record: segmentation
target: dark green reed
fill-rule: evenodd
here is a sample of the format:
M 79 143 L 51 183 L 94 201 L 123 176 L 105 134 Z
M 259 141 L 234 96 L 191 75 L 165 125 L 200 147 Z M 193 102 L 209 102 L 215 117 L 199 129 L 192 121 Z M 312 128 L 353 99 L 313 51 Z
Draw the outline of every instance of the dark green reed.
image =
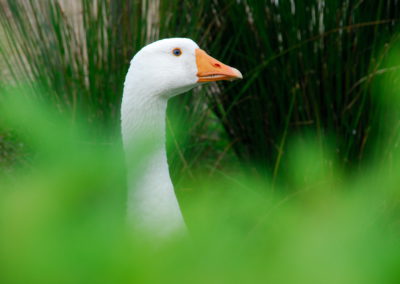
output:
M 37 88 L 37 84 L 46 91 L 47 99 L 62 111 L 70 111 L 73 118 L 79 111 L 84 112 L 88 121 L 100 120 L 108 125 L 111 121 L 113 126 L 119 115 L 118 108 L 123 87 L 123 82 L 131 56 L 145 43 L 146 31 L 145 16 L 142 11 L 147 11 L 142 1 L 94 1 L 84 0 L 75 2 L 80 5 L 76 13 L 66 13 L 57 1 L 3 1 L 0 5 L 0 20 L 4 32 L 3 59 L 11 73 L 11 79 L 18 79 L 26 81 L 32 84 L 32 88 Z M 73 4 L 66 2 L 66 6 Z
M 398 40 L 399 7 L 396 0 L 358 1 L 339 0 L 331 1 L 277 1 L 273 0 L 247 1 L 228 0 L 184 1 L 144 1 L 135 0 L 115 1 L 101 0 L 97 1 L 79 0 L 80 12 L 72 18 L 56 1 L 18 1 L 11 0 L 0 3 L 2 38 L 1 52 L 8 74 L 0 81 L 23 80 L 40 94 L 44 93 L 57 109 L 71 113 L 72 120 L 79 113 L 83 113 L 89 125 L 101 120 L 103 126 L 93 131 L 108 137 L 110 128 L 118 136 L 119 110 L 124 78 L 132 55 L 145 44 L 160 38 L 178 36 L 192 37 L 204 49 L 220 60 L 241 70 L 245 79 L 239 82 L 213 84 L 174 99 L 170 102 L 168 127 L 169 155 L 173 177 L 178 182 L 181 177 L 196 178 L 193 172 L 197 167 L 212 176 L 229 167 L 246 169 L 261 179 L 286 182 L 287 146 L 292 138 L 314 140 L 317 147 L 323 154 L 326 148 L 335 148 L 335 155 L 330 157 L 348 170 L 357 168 L 376 158 L 375 145 L 386 141 L 381 129 L 381 107 L 373 95 L 373 88 L 376 77 L 396 71 L 396 67 L 387 68 L 383 66 L 392 47 Z
M 372 93 L 372 87 L 377 75 L 394 71 L 381 65 L 398 38 L 400 8 L 397 1 L 269 1 L 241 1 L 238 5 L 231 1 L 218 1 L 217 13 L 207 15 L 211 18 L 217 17 L 219 24 L 216 34 L 220 36 L 219 44 L 215 46 L 215 53 L 224 55 L 224 60 L 239 68 L 245 76 L 244 81 L 221 88 L 221 94 L 210 93 L 210 105 L 222 122 L 233 144 L 236 153 L 244 162 L 257 163 L 257 168 L 263 175 L 266 171 L 275 178 L 281 174 L 286 177 L 284 159 L 291 159 L 287 155 L 287 143 L 292 136 L 313 135 L 318 148 L 323 151 L 329 141 L 336 150 L 335 158 L 346 168 L 357 166 L 371 155 L 371 148 L 380 130 L 376 123 L 379 107 Z

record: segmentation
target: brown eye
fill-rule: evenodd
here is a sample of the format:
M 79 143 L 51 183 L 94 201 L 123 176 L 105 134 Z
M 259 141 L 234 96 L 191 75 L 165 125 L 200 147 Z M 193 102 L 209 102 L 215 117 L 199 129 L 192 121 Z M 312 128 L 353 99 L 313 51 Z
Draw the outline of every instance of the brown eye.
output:
M 180 48 L 176 48 L 172 50 L 173 55 L 178 56 L 180 56 L 182 54 L 182 50 Z

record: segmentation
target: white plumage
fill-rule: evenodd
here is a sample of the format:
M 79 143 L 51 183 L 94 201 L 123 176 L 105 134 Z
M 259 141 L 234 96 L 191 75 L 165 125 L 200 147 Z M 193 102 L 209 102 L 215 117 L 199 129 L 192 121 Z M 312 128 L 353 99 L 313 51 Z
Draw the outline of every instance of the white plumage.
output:
M 172 38 L 157 41 L 142 48 L 133 58 L 126 77 L 121 110 L 121 120 L 122 134 L 128 169 L 128 184 L 129 188 L 128 203 L 128 221 L 137 229 L 155 235 L 165 236 L 185 229 L 185 225 L 174 191 L 169 173 L 165 145 L 165 126 L 167 103 L 168 99 L 176 95 L 186 92 L 201 83 L 220 80 L 230 80 L 242 77 L 239 71 L 220 62 L 209 56 L 192 40 L 183 38 Z M 150 153 L 144 161 L 140 155 L 140 148 L 145 144 Z

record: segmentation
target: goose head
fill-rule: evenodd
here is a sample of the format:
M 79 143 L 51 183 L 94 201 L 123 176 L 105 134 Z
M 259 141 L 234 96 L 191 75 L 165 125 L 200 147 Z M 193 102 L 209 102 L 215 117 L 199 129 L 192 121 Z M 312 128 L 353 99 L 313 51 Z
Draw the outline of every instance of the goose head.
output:
M 240 79 L 243 75 L 236 69 L 226 65 L 208 55 L 193 40 L 182 38 L 172 38 L 157 41 L 142 48 L 133 58 L 126 78 L 121 109 L 121 127 L 128 167 L 132 167 L 134 173 L 130 174 L 128 168 L 128 178 L 132 188 L 129 192 L 128 209 L 128 217 L 133 223 L 147 231 L 156 233 L 160 235 L 167 235 L 171 232 L 178 231 L 185 226 L 174 192 L 172 183 L 170 179 L 165 146 L 165 119 L 168 99 L 191 89 L 201 84 L 214 81 Z M 153 145 L 152 151 L 141 168 L 146 169 L 141 176 L 136 175 L 137 167 L 136 152 L 134 151 L 142 141 Z
M 241 79 L 243 75 L 236 69 L 224 64 L 210 56 L 196 44 L 193 40 L 185 38 L 170 38 L 154 42 L 142 48 L 134 57 L 131 62 L 131 66 L 126 79 L 125 88 L 130 89 L 131 86 L 133 89 L 142 88 L 142 92 L 134 92 L 167 99 L 187 91 L 201 84 L 214 81 Z

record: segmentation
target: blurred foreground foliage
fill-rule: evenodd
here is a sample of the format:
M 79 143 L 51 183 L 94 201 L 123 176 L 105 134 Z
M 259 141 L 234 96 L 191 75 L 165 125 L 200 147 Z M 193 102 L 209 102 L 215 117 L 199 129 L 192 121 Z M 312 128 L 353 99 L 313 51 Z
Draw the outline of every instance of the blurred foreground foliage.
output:
M 125 223 L 126 192 L 124 166 L 119 138 L 108 144 L 87 142 L 92 141 L 86 123 L 79 123 L 79 118 L 72 123 L 68 115 L 62 115 L 46 104 L 39 103 L 26 96 L 27 90 L 14 88 L 1 92 L 0 117 L 3 124 L 9 128 L 35 153 L 29 166 L 15 168 L 12 174 L 2 173 L 0 179 L 0 283 L 174 283 L 398 283 L 400 279 L 398 267 L 400 263 L 400 174 L 392 169 L 400 168 L 400 152 L 396 149 L 391 150 L 391 164 L 373 164 L 361 174 L 350 177 L 342 173 L 336 163 L 326 163 L 332 153 L 328 148 L 322 154 L 311 139 L 293 140 L 287 169 L 288 181 L 291 191 L 287 193 L 277 185 L 266 185 L 240 172 L 225 172 L 221 179 L 206 178 L 177 191 L 190 234 L 166 240 L 156 239 L 127 230 Z M 137 158 L 148 155 L 145 150 L 137 153 Z

